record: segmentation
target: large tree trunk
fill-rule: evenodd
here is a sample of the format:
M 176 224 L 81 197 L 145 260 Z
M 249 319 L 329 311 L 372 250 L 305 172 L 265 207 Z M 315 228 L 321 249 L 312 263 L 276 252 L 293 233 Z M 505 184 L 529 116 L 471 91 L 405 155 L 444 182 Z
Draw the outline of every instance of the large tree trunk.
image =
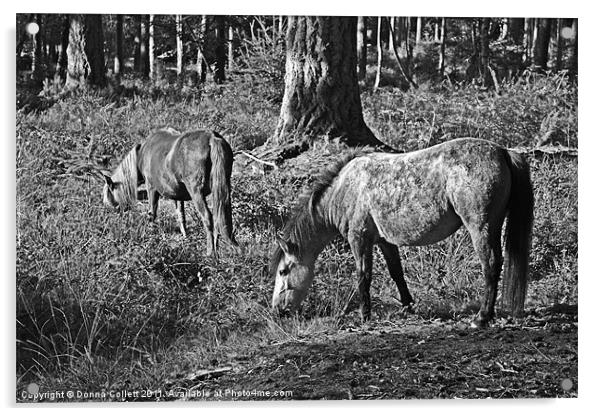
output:
M 106 85 L 105 63 L 104 50 L 104 39 L 102 21 L 102 16 L 99 14 L 86 14 L 85 21 L 86 29 L 85 34 L 86 38 L 85 43 L 85 52 L 87 56 L 90 68 L 90 73 L 88 77 L 88 82 L 93 85 L 102 87 Z
M 66 87 L 70 89 L 85 85 L 85 81 L 89 71 L 89 65 L 87 57 L 85 53 L 85 33 L 84 20 L 82 15 L 71 15 L 70 19 L 69 40 L 67 50 L 67 64 Z
M 279 119 L 274 137 L 279 142 L 284 142 L 291 135 L 300 136 L 309 136 L 311 140 L 323 135 L 332 138 L 338 137 L 350 145 L 383 145 L 366 125 L 363 118 L 356 68 L 357 28 L 357 17 L 307 17 L 289 17 L 287 35 L 287 52 L 284 96 Z
M 366 75 L 367 53 L 367 49 L 366 34 L 367 30 L 364 17 L 358 17 L 357 32 L 357 46 L 358 68 L 358 79 L 363 80 Z
M 550 40 L 551 32 L 551 19 L 547 18 L 540 18 L 538 28 L 535 44 L 534 59 L 533 63 L 536 68 L 541 71 L 545 71 L 547 68 L 547 63 L 549 56 L 549 52 L 548 52 Z

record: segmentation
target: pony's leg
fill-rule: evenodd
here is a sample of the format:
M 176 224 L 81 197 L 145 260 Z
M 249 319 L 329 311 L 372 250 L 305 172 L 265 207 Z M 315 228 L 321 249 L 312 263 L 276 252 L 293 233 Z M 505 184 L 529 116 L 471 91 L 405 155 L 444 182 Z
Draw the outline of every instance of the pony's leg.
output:
M 176 206 L 176 210 L 177 214 L 179 227 L 181 232 L 184 237 L 187 237 L 186 224 L 185 212 L 184 201 L 179 201 L 175 201 Z
M 372 277 L 372 268 L 373 260 L 372 243 L 363 238 L 354 236 L 349 236 L 349 242 L 356 261 L 356 268 L 358 275 L 358 290 L 360 306 L 360 313 L 362 321 L 366 321 L 370 319 L 371 315 L 371 309 L 370 288 Z
M 483 274 L 485 281 L 485 289 L 481 299 L 481 304 L 479 312 L 472 322 L 472 327 L 484 327 L 494 316 L 494 310 L 498 287 L 498 284 L 503 261 L 501 246 L 501 226 L 495 228 L 490 224 L 483 226 L 471 226 L 467 227 L 471 236 L 472 242 L 480 261 Z
M 198 192 L 194 192 L 191 196 L 194 204 L 200 215 L 203 222 L 206 233 L 207 249 L 207 255 L 212 255 L 216 254 L 214 244 L 213 218 L 209 210 L 205 199 L 200 189 Z
M 398 289 L 400 294 L 400 299 L 403 306 L 410 307 L 414 301 L 408 289 L 406 282 L 404 278 L 403 271 L 400 259 L 398 247 L 395 245 L 382 240 L 377 243 L 382 252 L 386 262 L 388 270 Z
M 147 185 L 147 191 L 149 203 L 149 209 L 148 216 L 150 220 L 150 221 L 154 221 L 156 218 L 158 206 L 159 196 L 159 192 L 152 188 L 148 182 L 147 181 L 146 187 Z

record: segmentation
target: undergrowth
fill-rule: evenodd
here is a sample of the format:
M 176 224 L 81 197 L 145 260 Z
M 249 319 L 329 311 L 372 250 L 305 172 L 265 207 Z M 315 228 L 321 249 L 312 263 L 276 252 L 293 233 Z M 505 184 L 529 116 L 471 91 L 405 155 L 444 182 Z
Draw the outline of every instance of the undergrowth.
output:
M 221 132 L 236 150 L 251 149 L 263 143 L 274 130 L 280 105 L 274 99 L 279 87 L 244 73 L 224 86 L 190 87 L 130 82 L 121 93 L 86 92 L 69 94 L 41 113 L 17 112 L 17 388 L 34 381 L 47 389 L 70 388 L 90 389 L 159 388 L 166 379 L 200 368 L 215 367 L 259 345 L 289 341 L 358 322 L 353 259 L 345 242 L 339 239 L 325 249 L 316 266 L 316 278 L 299 317 L 280 320 L 269 311 L 273 282 L 266 269 L 277 231 L 281 230 L 304 181 L 295 181 L 279 170 L 268 174 L 246 172 L 233 176 L 233 212 L 236 235 L 243 248 L 240 254 L 225 251 L 218 261 L 205 257 L 202 225 L 190 206 L 191 226 L 189 239 L 180 237 L 170 203 L 161 202 L 159 218 L 153 225 L 147 222 L 142 204 L 130 212 L 109 211 L 102 206 L 100 170 L 112 168 L 126 152 L 152 130 L 167 125 L 181 130 L 204 128 Z M 437 85 L 403 93 L 390 88 L 362 95 L 367 123 L 386 143 L 411 151 L 460 135 L 486 138 L 507 146 L 534 146 L 545 118 L 555 113 L 558 143 L 576 147 L 576 92 L 560 75 L 525 79 L 503 85 L 499 94 L 468 86 Z M 528 307 L 577 302 L 577 160 L 558 156 L 530 158 L 537 202 Z M 482 288 L 479 265 L 465 230 L 436 245 L 401 250 L 406 279 L 417 302 L 416 313 L 424 319 L 470 319 Z M 377 252 L 372 292 L 375 320 L 403 320 L 407 313 L 399 306 L 397 291 L 385 268 L 382 256 Z

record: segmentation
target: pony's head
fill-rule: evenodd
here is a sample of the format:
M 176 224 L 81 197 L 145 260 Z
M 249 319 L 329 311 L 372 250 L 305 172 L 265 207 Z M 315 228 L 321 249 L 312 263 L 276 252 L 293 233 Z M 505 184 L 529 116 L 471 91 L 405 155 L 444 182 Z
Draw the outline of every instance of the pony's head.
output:
M 300 305 L 305 298 L 314 276 L 314 261 L 309 259 L 305 259 L 301 256 L 295 244 L 279 237 L 277 238 L 278 246 L 273 255 L 270 274 L 275 276 L 275 283 L 272 301 L 272 309 L 280 313 L 291 313 L 297 311 Z
M 137 165 L 137 154 L 141 144 L 138 144 L 133 148 L 115 170 L 111 176 L 103 174 L 105 182 L 103 189 L 103 203 L 107 206 L 113 208 L 121 207 L 127 210 L 133 202 L 137 200 L 137 188 L 140 180 L 140 176 Z

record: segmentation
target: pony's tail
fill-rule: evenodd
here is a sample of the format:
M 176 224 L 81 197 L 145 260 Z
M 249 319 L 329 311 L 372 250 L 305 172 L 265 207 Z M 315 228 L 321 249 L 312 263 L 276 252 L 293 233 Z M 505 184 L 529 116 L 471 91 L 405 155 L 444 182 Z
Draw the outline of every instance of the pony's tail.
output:
M 504 303 L 510 306 L 513 316 L 518 317 L 523 314 L 528 280 L 528 267 L 533 221 L 534 198 L 528 162 L 522 155 L 511 151 L 507 151 L 507 161 L 511 171 L 511 189 L 507 219 L 505 249 L 504 295 Z
M 216 232 L 224 236 L 233 245 L 237 245 L 233 235 L 231 197 L 231 184 L 230 179 L 232 171 L 233 158 L 233 154 L 228 142 L 215 132 L 211 137 L 210 144 L 211 170 L 211 191 L 213 204 L 212 208 L 215 227 Z

